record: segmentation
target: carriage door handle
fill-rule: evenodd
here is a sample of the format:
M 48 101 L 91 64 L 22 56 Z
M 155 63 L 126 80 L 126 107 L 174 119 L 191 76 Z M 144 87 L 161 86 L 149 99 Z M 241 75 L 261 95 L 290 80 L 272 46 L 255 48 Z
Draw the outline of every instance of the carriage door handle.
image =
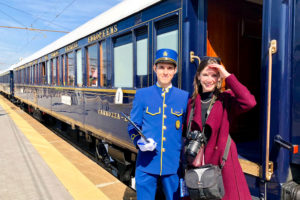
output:
M 271 40 L 269 49 L 269 53 L 268 78 L 268 90 L 267 113 L 267 118 L 266 145 L 266 155 L 265 172 L 265 176 L 266 180 L 270 180 L 273 173 L 273 162 L 269 160 L 269 156 L 270 140 L 270 121 L 271 115 L 270 117 L 271 109 L 271 94 L 272 76 L 272 55 L 276 53 L 277 51 L 277 41 L 275 40 Z
M 200 66 L 201 59 L 200 61 L 200 59 L 197 55 L 196 57 L 194 51 L 190 51 L 190 62 L 193 63 L 194 63 L 195 59 L 197 59 Z

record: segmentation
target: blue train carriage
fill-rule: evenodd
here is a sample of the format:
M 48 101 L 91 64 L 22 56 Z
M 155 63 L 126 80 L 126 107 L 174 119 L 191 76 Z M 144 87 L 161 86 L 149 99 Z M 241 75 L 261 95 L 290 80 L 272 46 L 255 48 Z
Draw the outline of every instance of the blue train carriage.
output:
M 297 79 L 299 56 L 299 1 L 245 0 L 206 0 L 202 1 L 190 0 L 150 0 L 146 1 L 125 1 L 51 44 L 30 57 L 21 61 L 14 70 L 15 82 L 15 96 L 36 111 L 42 111 L 70 124 L 73 128 L 85 134 L 88 141 L 94 142 L 100 158 L 110 162 L 108 155 L 117 163 L 116 171 L 121 180 L 130 182 L 134 176 L 134 166 L 136 151 L 126 133 L 127 122 L 118 112 L 129 113 L 136 89 L 149 86 L 157 82 L 152 67 L 156 50 L 162 48 L 170 48 L 178 51 L 179 70 L 174 80 L 174 85 L 190 92 L 192 91 L 192 82 L 198 62 L 198 58 L 205 55 L 221 57 L 224 66 L 241 80 L 255 96 L 258 104 L 253 110 L 241 116 L 232 124 L 230 132 L 237 145 L 241 165 L 246 176 L 249 187 L 254 199 L 297 199 L 297 194 L 289 191 L 299 191 L 299 175 L 300 157 L 295 145 L 300 144 L 298 130 L 299 94 L 297 90 L 300 83 Z
M 0 74 L 0 92 L 4 93 L 7 97 L 11 99 L 14 95 L 14 83 L 13 70 L 6 70 Z

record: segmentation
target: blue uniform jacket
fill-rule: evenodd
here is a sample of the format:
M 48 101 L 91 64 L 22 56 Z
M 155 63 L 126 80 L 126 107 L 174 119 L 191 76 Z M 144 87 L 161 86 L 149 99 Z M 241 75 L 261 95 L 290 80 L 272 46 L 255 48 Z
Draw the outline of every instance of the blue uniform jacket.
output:
M 131 119 L 141 128 L 144 135 L 148 138 L 153 138 L 157 145 L 156 150 L 143 152 L 139 150 L 136 164 L 136 168 L 145 172 L 153 174 L 162 175 L 174 174 L 177 173 L 182 145 L 182 124 L 184 121 L 188 99 L 188 93 L 175 87 L 164 89 L 156 85 L 150 87 L 137 90 L 133 103 L 133 107 L 131 111 Z M 130 123 L 128 127 L 129 136 L 135 145 L 140 136 Z

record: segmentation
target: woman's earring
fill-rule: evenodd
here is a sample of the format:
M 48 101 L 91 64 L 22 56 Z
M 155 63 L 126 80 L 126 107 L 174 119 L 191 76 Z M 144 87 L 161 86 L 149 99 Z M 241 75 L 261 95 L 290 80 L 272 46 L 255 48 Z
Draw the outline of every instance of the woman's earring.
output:
M 222 83 L 222 81 L 220 79 L 217 84 L 217 89 L 221 89 Z

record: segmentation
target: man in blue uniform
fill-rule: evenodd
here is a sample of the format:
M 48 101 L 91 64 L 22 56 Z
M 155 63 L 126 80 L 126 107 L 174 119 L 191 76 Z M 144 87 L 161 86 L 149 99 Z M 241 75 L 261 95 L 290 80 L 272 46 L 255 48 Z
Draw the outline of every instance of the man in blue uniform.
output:
M 168 200 L 175 199 L 179 199 L 179 178 L 177 173 L 179 166 L 180 154 L 182 147 L 182 125 L 188 100 L 188 93 L 173 86 L 171 82 L 177 71 L 177 55 L 176 51 L 169 49 L 161 49 L 156 52 L 156 60 L 153 69 L 157 76 L 157 83 L 150 87 L 137 90 L 133 103 L 133 107 L 131 111 L 131 117 L 132 121 L 141 128 L 143 133 L 148 140 L 147 142 L 140 136 L 131 124 L 128 125 L 128 130 L 130 137 L 139 150 L 136 165 L 136 175 L 135 173 L 137 196 L 138 200 L 151 200 L 155 199 L 156 188 L 158 179 L 160 179 L 163 187 L 164 194 Z

